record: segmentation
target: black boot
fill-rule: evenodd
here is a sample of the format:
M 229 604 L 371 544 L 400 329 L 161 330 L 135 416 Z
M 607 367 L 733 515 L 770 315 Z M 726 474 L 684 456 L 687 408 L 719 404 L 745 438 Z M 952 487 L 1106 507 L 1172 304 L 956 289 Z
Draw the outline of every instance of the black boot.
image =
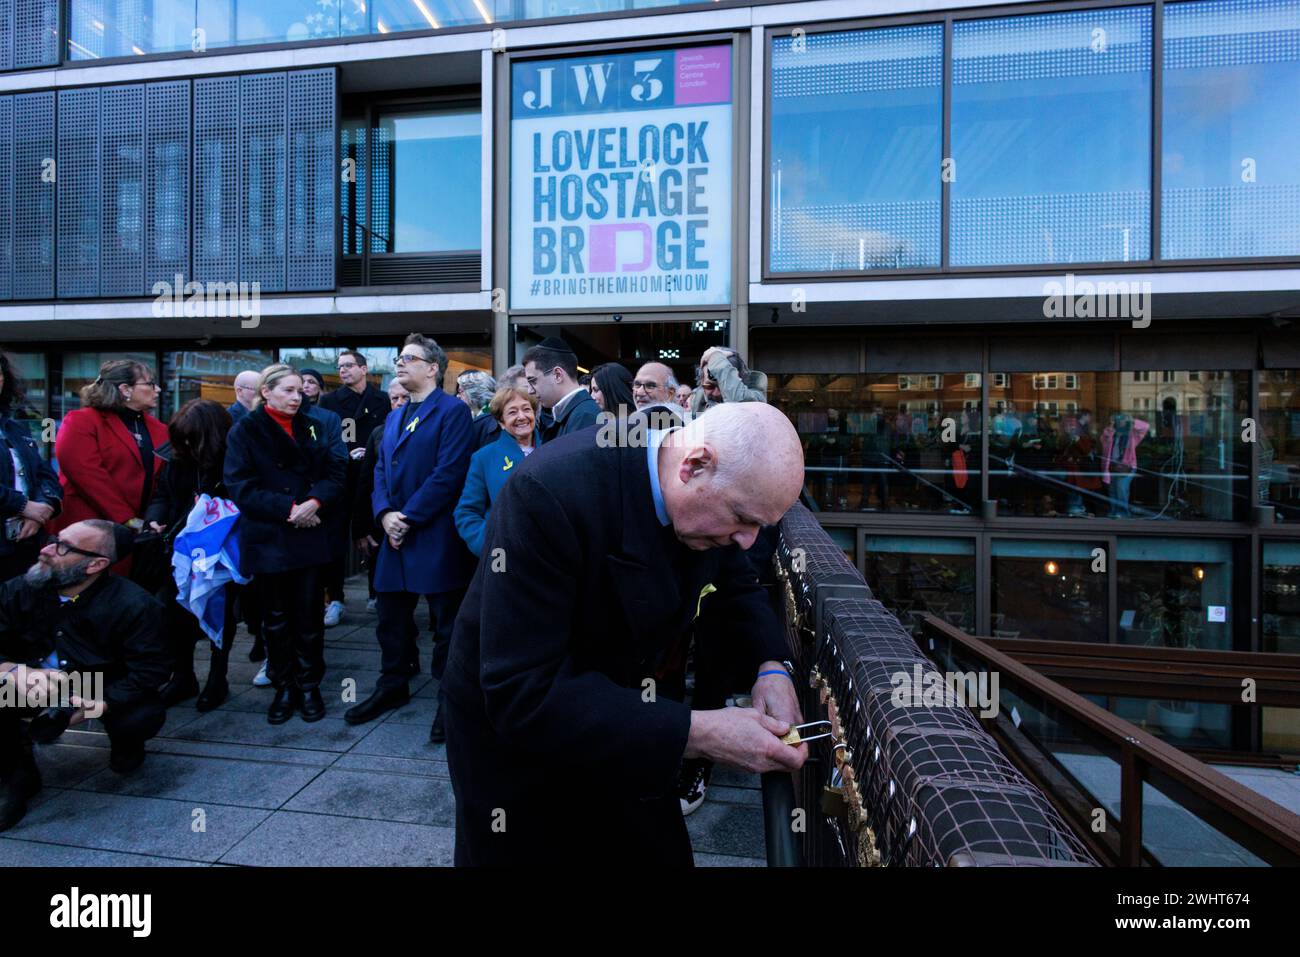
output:
M 267 716 L 268 723 L 275 725 L 283 724 L 289 720 L 302 703 L 301 693 L 294 685 L 286 684 L 277 689 L 276 694 Z
M 437 708 L 431 727 L 429 739 L 430 743 L 442 743 L 446 741 L 446 738 L 441 707 L 441 697 L 439 697 Z
M 313 688 L 302 694 L 302 699 L 300 707 L 301 716 L 304 722 L 312 723 L 325 717 L 326 710 L 319 688 Z
M 196 676 L 192 671 L 187 675 L 176 675 L 158 690 L 164 706 L 170 708 L 199 694 L 199 684 Z
M 405 686 L 387 690 L 377 689 L 364 701 L 347 710 L 344 714 L 344 719 L 347 723 L 355 725 L 368 722 L 391 710 L 404 706 L 409 702 L 409 690 Z
M 232 629 L 228 629 L 228 633 L 223 636 L 223 646 L 220 650 L 213 644 L 211 651 L 209 670 L 203 690 L 200 694 L 196 706 L 199 712 L 207 712 L 213 710 L 225 701 L 229 693 L 227 678 L 227 671 L 230 645 L 233 639 Z
M 42 784 L 38 769 L 28 746 L 24 750 L 17 769 L 12 773 L 4 776 L 0 789 L 0 832 L 5 831 L 17 824 L 26 814 L 28 800 L 41 790 Z

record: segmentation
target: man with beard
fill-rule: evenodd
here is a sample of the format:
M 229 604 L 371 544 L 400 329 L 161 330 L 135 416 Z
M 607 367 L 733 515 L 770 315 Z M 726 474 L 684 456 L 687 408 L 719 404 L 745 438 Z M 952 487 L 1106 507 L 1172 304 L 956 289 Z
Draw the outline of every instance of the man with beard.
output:
M 160 634 L 161 607 L 147 591 L 125 578 L 109 575 L 106 570 L 129 551 L 131 532 L 104 519 L 76 522 L 48 541 L 27 573 L 0 586 L 0 682 L 12 683 L 3 696 L 4 704 L 20 697 L 20 707 L 0 707 L 0 832 L 9 829 L 25 815 L 28 799 L 40 790 L 41 780 L 31 749 L 32 738 L 44 744 L 88 718 L 99 718 L 111 742 L 110 769 L 121 774 L 137 769 L 145 758 L 145 742 L 160 731 L 166 716 L 156 689 L 169 677 L 169 658 Z M 69 683 L 72 672 L 83 680 Z M 97 697 L 85 698 L 92 688 Z

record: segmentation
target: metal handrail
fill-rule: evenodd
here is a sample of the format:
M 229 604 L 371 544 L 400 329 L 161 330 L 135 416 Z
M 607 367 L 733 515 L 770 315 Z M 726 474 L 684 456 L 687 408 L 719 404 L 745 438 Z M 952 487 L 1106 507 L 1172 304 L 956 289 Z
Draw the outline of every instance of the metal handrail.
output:
M 761 774 L 761 784 L 767 863 L 769 867 L 800 867 L 802 863 L 796 840 L 794 827 L 795 797 L 792 776 L 789 772 L 774 771 Z
M 1167 794 L 1188 811 L 1220 831 L 1225 820 L 1232 829 L 1227 835 L 1271 864 L 1300 865 L 1300 817 L 1128 722 L 1103 709 L 988 644 L 928 614 L 922 620 L 923 634 L 929 639 L 949 642 L 991 671 L 998 671 L 1001 686 L 1031 690 L 1077 725 L 1105 741 L 1118 751 L 1121 777 L 1119 865 L 1137 866 L 1144 862 L 1142 841 L 1143 783 L 1153 771 L 1212 806 L 1219 818 L 1211 822 L 1198 810 Z

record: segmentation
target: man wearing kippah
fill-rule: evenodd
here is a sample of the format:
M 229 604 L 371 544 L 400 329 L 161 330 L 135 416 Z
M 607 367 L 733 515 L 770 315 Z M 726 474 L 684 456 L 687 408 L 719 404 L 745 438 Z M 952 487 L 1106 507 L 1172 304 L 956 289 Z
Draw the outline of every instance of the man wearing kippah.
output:
M 525 353 L 523 363 L 528 392 L 537 397 L 542 407 L 550 413 L 549 421 L 543 417 L 541 427 L 542 443 L 596 424 L 600 410 L 594 399 L 579 385 L 577 358 L 572 349 L 559 337 L 548 337 Z

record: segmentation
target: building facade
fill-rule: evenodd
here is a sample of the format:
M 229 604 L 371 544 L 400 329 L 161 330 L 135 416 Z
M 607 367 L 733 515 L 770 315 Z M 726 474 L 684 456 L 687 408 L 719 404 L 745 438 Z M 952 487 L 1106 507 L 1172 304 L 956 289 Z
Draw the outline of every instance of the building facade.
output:
M 452 368 L 504 368 L 545 335 L 564 334 L 584 363 L 665 361 L 685 379 L 705 347 L 729 343 L 768 375 L 769 399 L 788 413 L 806 443 L 808 500 L 881 598 L 907 622 L 931 612 L 979 635 L 1248 653 L 1300 653 L 1300 29 L 1300 0 L 1012 3 L 561 0 L 0 0 L 0 167 L 13 187 L 0 195 L 0 339 L 26 375 L 32 427 L 62 419 L 103 357 L 137 353 L 160 370 L 164 414 L 198 394 L 229 401 L 234 373 L 282 358 L 330 372 L 337 347 L 360 346 L 385 380 L 404 332 L 432 332 L 448 349 Z M 1159 709 L 1148 699 L 1104 697 L 1106 707 L 1177 742 L 1213 751 L 1300 754 L 1300 711 L 1242 703 Z

